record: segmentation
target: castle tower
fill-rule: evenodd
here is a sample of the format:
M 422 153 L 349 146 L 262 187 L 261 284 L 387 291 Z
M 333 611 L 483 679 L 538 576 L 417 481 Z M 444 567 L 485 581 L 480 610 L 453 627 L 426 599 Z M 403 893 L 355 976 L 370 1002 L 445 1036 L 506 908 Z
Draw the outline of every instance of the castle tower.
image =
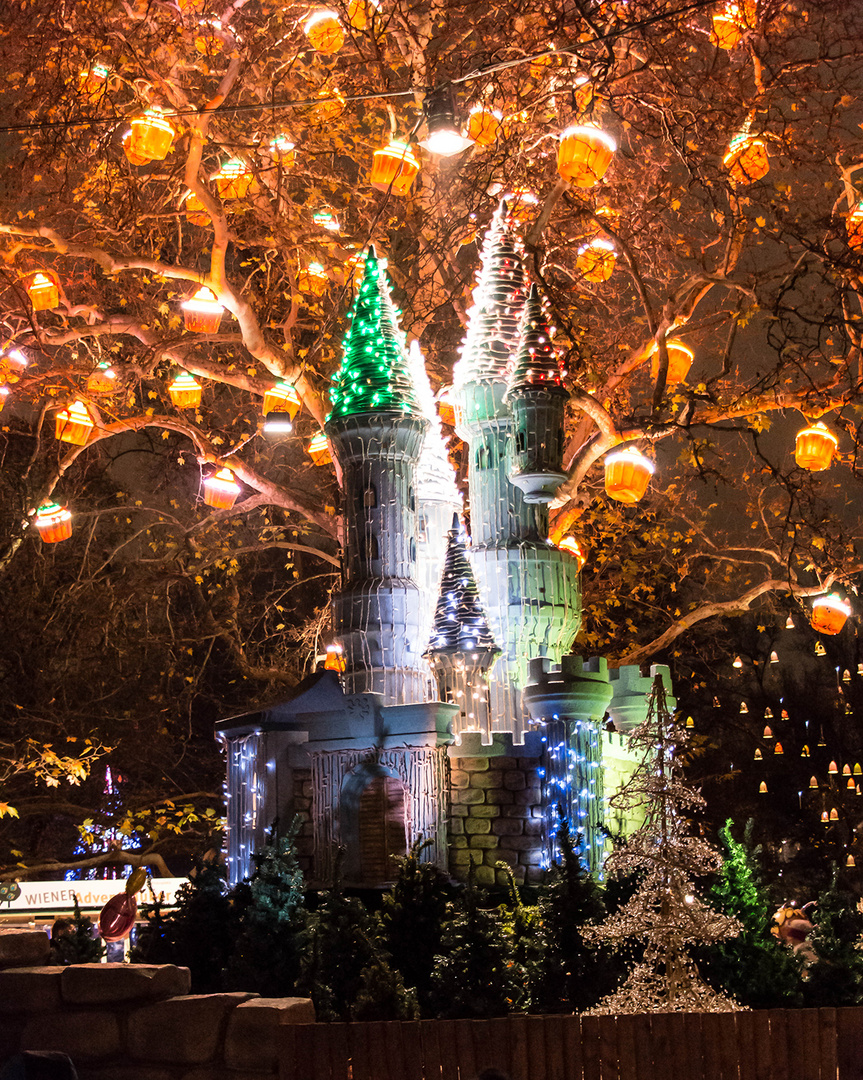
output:
M 551 344 L 551 330 L 545 316 L 537 287 L 532 285 L 523 315 L 520 346 L 509 375 L 506 400 L 513 415 L 513 436 L 510 445 L 509 481 L 522 491 L 525 504 L 549 503 L 567 475 L 562 471 L 565 405 L 568 395 L 563 383 L 564 370 Z
M 492 744 L 492 731 L 487 673 L 501 652 L 496 646 L 483 610 L 475 578 L 466 554 L 465 541 L 456 514 L 448 538 L 446 558 L 435 611 L 430 645 L 426 655 L 437 681 L 441 701 L 459 706 L 460 714 L 453 719 L 452 732 L 458 745 L 465 732 L 480 732 L 482 744 Z
M 334 375 L 330 396 L 333 408 L 324 428 L 342 470 L 344 498 L 343 587 L 333 600 L 334 631 L 341 642 L 346 665 L 343 682 L 347 693 L 373 692 L 383 695 L 385 705 L 428 701 L 431 689 L 428 669 L 421 656 L 427 642 L 421 639 L 419 592 L 416 579 L 416 511 L 415 470 L 428 424 L 422 413 L 411 376 L 404 341 L 383 269 L 371 247 L 365 261 L 364 275 L 353 310 L 340 368 Z
M 447 449 L 424 359 L 418 344 L 415 340 L 409 348 L 409 362 L 419 405 L 429 425 L 415 472 L 417 515 L 417 561 L 416 578 L 420 593 L 420 640 L 424 648 L 429 643 L 447 548 L 447 538 L 454 515 L 463 513 L 463 501 L 455 481 L 455 472 L 448 458 Z
M 515 743 L 523 742 L 527 717 L 521 699 L 529 658 L 544 656 L 557 660 L 569 649 L 580 623 L 580 596 L 575 559 L 548 544 L 548 518 L 545 504 L 526 504 L 522 491 L 508 481 L 508 445 L 513 436 L 513 416 L 506 402 L 508 366 L 518 351 L 526 293 L 524 269 L 519 243 L 507 224 L 505 203 L 499 206 L 487 234 L 467 332 L 453 375 L 457 433 L 469 444 L 469 492 L 472 542 L 469 555 L 484 602 L 492 632 L 503 653 L 490 673 L 492 731 L 511 733 Z

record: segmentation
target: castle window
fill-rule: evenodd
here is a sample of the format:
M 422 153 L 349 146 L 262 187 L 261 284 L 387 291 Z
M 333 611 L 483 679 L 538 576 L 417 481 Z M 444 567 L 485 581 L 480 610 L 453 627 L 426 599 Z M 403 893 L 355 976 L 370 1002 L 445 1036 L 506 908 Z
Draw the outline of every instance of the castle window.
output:
M 416 562 L 416 543 L 415 539 L 411 536 L 409 544 L 409 557 L 411 562 Z
M 478 468 L 487 468 L 489 464 L 489 456 L 487 448 L 483 445 L 482 445 L 477 448 L 475 456 L 475 466 Z
M 518 453 L 522 453 L 526 451 L 527 447 L 527 441 L 526 432 L 522 430 L 518 430 L 516 437 L 516 449 Z
M 364 507 L 368 508 L 377 506 L 377 493 L 374 485 L 370 484 L 364 491 L 363 499 Z
M 418 523 L 418 537 L 421 542 L 426 542 L 428 539 L 428 522 L 426 514 L 421 514 Z
M 410 512 L 415 512 L 415 494 L 412 485 L 409 490 L 409 500 L 408 498 Z

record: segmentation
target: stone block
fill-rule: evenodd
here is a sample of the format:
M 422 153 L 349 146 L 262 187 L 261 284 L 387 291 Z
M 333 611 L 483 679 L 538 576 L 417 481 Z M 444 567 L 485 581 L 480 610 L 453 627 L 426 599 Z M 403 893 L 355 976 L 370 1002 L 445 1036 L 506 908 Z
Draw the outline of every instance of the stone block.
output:
M 11 1056 L 19 1051 L 21 1037 L 26 1021 L 23 1016 L 4 1015 L 0 1027 L 0 1063 L 4 1062 Z
M 522 757 L 518 759 L 518 767 L 525 772 L 535 772 L 540 766 L 542 759 L 530 757 Z
M 48 935 L 44 931 L 15 928 L 0 928 L 0 968 L 15 967 L 33 967 L 48 964 L 50 951 Z
M 95 1060 L 112 1057 L 120 1052 L 121 1046 L 119 1021 L 116 1014 L 102 1010 L 70 1011 L 36 1015 L 28 1020 L 21 1037 L 21 1050 L 34 1050 L 57 1051 L 67 1054 L 74 1062 Z
M 241 1004 L 230 1014 L 225 1041 L 224 1062 L 231 1069 L 274 1071 L 278 1068 L 278 1028 L 285 1025 L 314 1023 L 316 1018 L 312 1000 L 305 998 L 256 998 Z
M 538 838 L 534 837 L 515 835 L 510 835 L 501 841 L 504 845 L 514 851 L 522 851 L 541 850 L 541 844 Z
M 457 770 L 452 770 L 450 777 L 450 788 L 453 790 L 461 790 L 468 787 L 470 783 L 470 774 Z
M 467 834 L 486 834 L 491 832 L 491 824 L 490 820 L 482 818 L 471 818 L 465 819 L 465 830 Z
M 311 780 L 303 782 L 300 786 L 300 793 L 302 797 L 312 798 L 314 794 L 314 786 Z
M 489 763 L 490 759 L 487 757 L 475 757 L 473 758 L 466 757 L 458 759 L 459 769 L 468 772 L 484 772 L 489 770 Z
M 473 851 L 466 849 L 460 850 L 452 850 L 450 853 L 450 864 L 454 867 L 466 867 L 472 864 L 476 865 L 482 863 L 484 854 L 480 851 Z
M 540 818 L 532 818 L 524 822 L 524 835 L 537 837 L 542 835 L 543 828 L 543 820 Z
M 79 1080 L 178 1080 L 178 1071 L 168 1068 L 160 1068 L 148 1065 L 123 1065 L 115 1064 L 108 1066 L 102 1064 L 80 1066 L 76 1064 Z
M 463 819 L 459 818 L 454 818 L 449 822 L 448 829 L 449 836 L 456 836 L 464 833 L 464 826 Z
M 530 807 L 515 805 L 508 805 L 501 808 L 501 816 L 506 817 L 522 819 L 530 819 L 531 815 L 531 811 Z
M 485 861 L 487 865 L 494 866 L 499 862 L 504 862 L 514 868 L 518 865 L 518 853 L 496 849 L 485 852 Z
M 213 1059 L 221 1047 L 228 1016 L 241 1003 L 250 999 L 252 995 L 244 993 L 200 995 L 169 999 L 136 1009 L 128 1017 L 127 1037 L 129 1053 L 134 1058 L 140 1060 L 192 1065 L 205 1063 Z
M 527 787 L 527 781 L 523 772 L 519 771 L 513 771 L 506 774 L 503 778 L 504 787 L 512 791 L 523 789 Z
M 30 968 L 14 968 L 0 971 L 0 1013 L 27 1013 L 49 1011 L 59 1008 L 61 1001 L 61 976 L 66 969 L 62 966 L 47 966 Z
M 542 863 L 542 853 L 540 849 L 533 849 L 533 850 L 522 852 L 519 860 L 522 865 L 529 867 L 540 867 Z
M 191 987 L 191 975 L 189 969 L 172 965 L 126 964 L 109 964 L 94 963 L 69 965 L 62 972 L 61 991 L 64 1001 L 73 1004 L 101 1004 L 153 1000 L 188 995 Z
M 464 848 L 468 846 L 468 841 L 464 835 L 454 834 L 451 830 L 450 835 L 450 848 L 455 849 Z M 459 820 L 459 825 L 463 824 L 461 820 Z
M 501 808 L 495 805 L 483 804 L 469 807 L 469 811 L 468 816 L 472 818 L 486 818 L 490 819 L 500 817 Z
M 177 1080 L 274 1080 L 275 1071 L 234 1070 L 213 1065 L 197 1068 L 177 1075 Z
M 513 758 L 504 756 L 499 756 L 488 759 L 490 760 L 490 768 L 498 770 L 511 770 L 517 768 L 517 760 Z
M 456 804 L 458 805 L 452 805 L 450 809 L 450 813 L 452 817 L 467 817 L 471 808 L 466 805 Z
M 474 788 L 469 788 L 452 792 L 451 799 L 453 805 L 472 805 L 481 803 L 485 801 L 485 792 Z
M 523 823 L 520 819 L 505 818 L 501 818 L 492 822 L 492 831 L 499 836 L 508 836 L 522 835 Z
M 500 805 L 512 804 L 514 801 L 513 793 L 502 788 L 497 790 L 490 790 L 486 792 L 486 800 L 489 804 Z
M 496 848 L 499 842 L 499 838 L 493 835 L 490 834 L 486 835 L 475 835 L 470 838 L 470 848 L 477 850 L 483 850 Z
M 531 806 L 539 806 L 541 802 L 541 790 L 537 787 L 530 787 L 523 790 L 514 791 L 514 799 L 516 804 Z
M 503 787 L 504 774 L 489 771 L 484 773 L 477 773 L 472 776 L 471 781 L 471 788 L 488 789 Z
M 479 886 L 490 886 L 495 884 L 495 872 L 493 868 L 488 866 L 483 865 L 476 868 L 475 873 L 475 880 Z

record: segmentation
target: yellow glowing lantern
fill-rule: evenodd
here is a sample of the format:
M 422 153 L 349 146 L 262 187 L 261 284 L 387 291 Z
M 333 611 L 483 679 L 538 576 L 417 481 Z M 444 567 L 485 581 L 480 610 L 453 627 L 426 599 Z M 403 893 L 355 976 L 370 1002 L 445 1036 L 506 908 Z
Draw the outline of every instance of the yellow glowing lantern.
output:
M 817 779 L 813 774 L 810 779 L 809 785 L 809 789 L 812 790 L 818 789 L 819 785 Z
M 688 729 L 693 729 L 695 725 L 694 720 L 692 716 L 687 716 L 685 726 Z
M 354 30 L 362 31 L 380 10 L 379 0 L 349 0 L 347 15 L 349 24 Z
M 762 752 L 760 748 L 756 748 L 753 756 L 753 760 L 758 761 L 763 761 L 763 756 Z
M 863 202 L 859 202 L 846 219 L 846 227 L 848 243 L 849 247 L 856 252 L 863 250 Z
M 846 859 L 846 864 L 845 862 L 846 867 L 851 868 L 855 868 L 856 866 L 855 858 L 853 854 L 849 854 Z
M 93 100 L 97 99 L 102 96 L 108 87 L 111 74 L 111 70 L 108 66 L 101 64 L 94 64 L 90 67 L 82 70 L 78 77 L 78 86 L 79 92 Z
M 25 288 L 34 312 L 55 309 L 59 304 L 59 281 L 52 271 L 40 271 L 32 274 L 25 279 L 26 283 Z
M 179 371 L 168 387 L 168 392 L 174 407 L 182 409 L 196 408 L 201 404 L 202 394 L 202 386 L 188 371 Z
M 176 133 L 174 128 L 157 109 L 148 109 L 145 113 L 133 119 L 131 123 L 131 134 L 128 153 L 147 160 L 163 160 L 171 149 Z
M 860 763 L 855 763 L 853 770 L 853 775 L 859 776 L 863 774 L 863 769 L 861 769 Z
M 615 140 L 596 125 L 590 124 L 570 126 L 562 133 L 559 146 L 557 168 L 562 177 L 583 188 L 591 188 L 602 179 L 610 164 L 617 147 Z
M 850 605 L 835 594 L 818 597 L 812 603 L 811 623 L 814 629 L 820 633 L 828 635 L 836 635 L 841 631 L 851 613 Z
M 831 821 L 839 821 L 838 809 L 834 808 L 830 810 L 829 819 Z
M 262 411 L 265 416 L 274 410 L 288 415 L 292 421 L 301 407 L 301 401 L 293 385 L 286 382 L 279 382 L 265 392 L 263 400 Z
M 242 490 L 242 486 L 235 480 L 232 471 L 228 468 L 224 468 L 211 475 L 204 482 L 204 503 L 217 509 L 230 509 L 235 503 Z
M 137 166 L 148 164 L 151 160 L 150 158 L 132 150 L 132 130 L 130 129 L 124 133 L 122 140 L 122 146 L 126 157 L 130 164 Z
M 337 643 L 326 646 L 326 657 L 324 666 L 325 670 L 334 671 L 338 673 L 343 673 L 346 669 L 346 664 L 341 645 Z
M 234 158 L 223 163 L 217 173 L 213 176 L 220 196 L 224 200 L 244 198 L 248 192 L 253 180 L 253 173 L 247 164 L 240 159 Z
M 117 388 L 117 371 L 106 361 L 101 361 L 87 378 L 87 392 L 93 394 L 106 394 L 114 392 Z
M 183 200 L 183 204 L 186 220 L 193 224 L 201 226 L 206 226 L 210 224 L 211 219 L 201 199 L 193 191 L 188 191 Z
M 312 46 L 319 52 L 326 54 L 332 54 L 338 51 L 344 43 L 345 37 L 344 30 L 336 12 L 328 9 L 322 9 L 309 16 L 304 25 L 304 30 Z
M 781 742 L 777 741 L 774 747 L 774 755 L 781 756 L 779 755 L 784 755 L 784 750 L 782 746 Z
M 295 143 L 282 133 L 274 137 L 269 144 L 268 150 L 271 156 L 277 164 L 285 168 L 289 168 L 293 166 L 295 162 Z
M 193 297 L 182 304 L 185 328 L 192 332 L 212 334 L 218 331 L 224 309 L 210 289 L 203 286 L 196 291 Z
M 308 445 L 307 450 L 314 465 L 324 465 L 332 462 L 332 457 L 328 441 L 324 433 L 320 432 L 314 436 Z
M 804 745 L 801 750 L 801 756 L 806 758 L 810 757 L 810 751 L 808 745 Z
M 614 270 L 616 262 L 616 253 L 614 244 L 610 241 L 596 236 L 586 244 L 580 247 L 577 254 L 576 263 L 578 269 L 586 280 L 594 282 L 603 282 L 609 279 Z
M 611 498 L 629 504 L 637 503 L 645 493 L 651 477 L 656 469 L 653 463 L 632 446 L 605 457 L 605 491 Z
M 35 525 L 43 542 L 48 543 L 55 543 L 69 538 L 72 534 L 71 514 L 66 507 L 62 507 L 55 503 L 47 503 L 42 505 L 37 509 L 35 517 Z
M 769 170 L 770 164 L 765 142 L 756 136 L 742 133 L 733 138 L 723 159 L 723 164 L 729 173 L 732 184 L 749 184 L 762 178 Z
M 484 105 L 476 105 L 471 108 L 468 119 L 468 137 L 480 146 L 490 145 L 495 141 L 499 134 L 503 118 L 502 113 L 498 110 L 490 108 Z
M 320 263 L 312 262 L 298 272 L 298 286 L 302 291 L 318 296 L 324 295 L 329 287 L 329 278 L 325 269 Z
M 666 386 L 675 385 L 685 380 L 694 359 L 694 354 L 692 350 L 677 339 L 667 339 L 666 346 L 668 361 L 666 380 Z M 651 372 L 654 380 L 658 377 L 660 360 L 658 347 L 654 344 L 651 363 Z
M 58 440 L 81 446 L 86 444 L 95 426 L 95 423 L 85 403 L 79 399 L 58 412 L 55 419 L 55 435 Z
M 823 471 L 831 465 L 834 453 L 838 444 L 838 439 L 826 426 L 823 422 L 819 421 L 799 431 L 796 437 L 795 446 L 795 459 L 798 466 L 811 471 Z
M 586 563 L 586 557 L 580 545 L 574 536 L 568 535 L 559 541 L 557 545 L 559 550 L 568 552 L 575 557 L 579 572 Z
M 418 158 L 408 143 L 393 139 L 387 146 L 375 151 L 370 176 L 371 187 L 384 192 L 391 191 L 394 195 L 407 196 L 420 167 Z
M 759 786 L 759 793 L 766 794 L 768 791 L 767 783 L 764 781 L 762 781 Z
M 734 3 L 726 3 L 721 11 L 712 14 L 712 40 L 717 47 L 725 51 L 730 51 L 738 45 L 742 37 L 743 28 L 740 11 L 738 5 Z

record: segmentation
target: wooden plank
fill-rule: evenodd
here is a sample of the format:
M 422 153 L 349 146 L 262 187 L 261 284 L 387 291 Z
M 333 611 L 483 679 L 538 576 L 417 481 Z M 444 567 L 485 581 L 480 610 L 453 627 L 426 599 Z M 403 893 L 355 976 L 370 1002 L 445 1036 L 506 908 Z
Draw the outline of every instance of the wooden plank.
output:
M 752 1015 L 754 1051 L 754 1064 L 755 1080 L 773 1080 L 773 1059 L 771 1033 L 768 1013 L 762 1009 L 749 1014 Z
M 398 1074 L 390 1074 L 386 1048 L 386 1037 L 385 1030 L 387 1026 L 386 1022 L 380 1021 L 364 1023 L 367 1030 L 367 1042 L 369 1063 L 373 1080 L 399 1080 Z
M 581 1020 L 582 1038 L 582 1068 L 584 1080 L 601 1080 L 599 1051 L 600 1047 L 600 1021 L 605 1018 L 592 1016 L 583 1016 Z
M 673 1072 L 673 1063 L 671 1059 L 671 1039 L 670 1024 L 671 1018 L 668 1013 L 651 1013 L 650 1018 L 650 1037 L 655 1080 L 677 1080 Z
M 279 1080 L 296 1080 L 296 1034 L 298 1025 L 286 1025 L 278 1028 L 277 1035 L 278 1071 Z
M 704 1080 L 722 1080 L 721 1071 L 721 1059 L 719 1049 L 721 1038 L 720 1029 L 724 1016 L 717 1013 L 702 1014 L 701 1021 L 703 1045 L 702 1058 L 702 1071 Z
M 375 1080 L 370 1058 L 368 1039 L 368 1025 L 363 1023 L 349 1024 L 348 1037 L 352 1067 L 352 1080 Z
M 820 1077 L 824 1080 L 835 1080 L 838 1060 L 837 1041 L 837 1021 L 836 1010 L 831 1008 L 819 1009 Z
M 682 1080 L 691 1080 L 693 1063 L 690 1059 L 687 1048 L 685 1030 L 687 1014 L 683 1013 L 668 1013 L 667 1018 L 669 1041 L 669 1063 L 670 1075 L 675 1076 Z
M 546 1080 L 545 1016 L 525 1016 L 527 1047 L 527 1061 L 528 1069 L 527 1074 L 528 1080 Z
M 441 1074 L 442 1080 L 459 1080 L 457 1047 L 456 1046 L 455 1021 L 449 1020 L 438 1021 L 438 1034 L 441 1064 Z
M 422 1042 L 420 1024 L 416 1021 L 409 1021 L 402 1024 L 402 1046 L 404 1062 L 404 1080 L 423 1080 L 424 1076 Z M 350 1080 L 346 1076 L 345 1080 Z
M 820 1080 L 819 1013 L 817 1009 L 802 1009 L 797 1014 L 799 1029 L 799 1035 L 798 1050 L 801 1060 L 800 1080 Z M 788 1026 L 789 1033 L 795 1025 L 790 1022 Z
M 478 1070 L 474 1052 L 473 1027 L 478 1021 L 464 1019 L 454 1020 L 455 1043 L 459 1073 L 462 1080 L 469 1080 L 477 1075 Z
M 617 1038 L 618 1034 L 617 1025 L 617 1018 L 612 1016 L 604 1016 L 599 1018 L 599 1069 L 602 1080 L 619 1080 L 620 1074 L 619 1070 Z
M 297 1025 L 295 1053 L 296 1057 L 295 1072 L 296 1080 L 329 1080 L 329 1058 L 327 1050 L 325 1062 L 318 1060 L 319 1056 L 318 1048 L 324 1041 L 320 1031 L 325 1031 L 328 1025 L 324 1024 Z
M 637 1030 L 637 1017 L 630 1015 L 622 1015 L 617 1017 L 617 1032 L 618 1064 L 619 1074 L 622 1080 L 636 1080 L 637 1076 L 636 1036 Z
M 440 1021 L 419 1021 L 420 1038 L 421 1044 L 424 1080 L 441 1080 L 441 1074 L 442 1066 L 439 1042 L 439 1033 Z
M 545 1027 L 545 1044 L 546 1080 L 566 1080 L 564 1050 L 564 1017 L 557 1015 L 550 1015 L 543 1018 Z
M 403 1022 L 391 1022 L 384 1025 L 384 1050 L 390 1077 L 394 1080 L 407 1080 L 405 1068 L 405 1059 L 403 1047 Z M 420 1076 L 417 1080 L 423 1080 Z
M 770 1034 L 771 1068 L 771 1080 L 790 1080 L 789 1059 L 789 1050 L 787 1028 L 789 1010 L 767 1010 L 766 1014 L 769 1020 Z
M 582 1043 L 582 1036 L 580 1018 L 576 1015 L 568 1015 L 563 1017 L 563 1044 L 564 1064 L 566 1080 L 583 1080 Z
M 682 1015 L 681 1045 L 685 1063 L 687 1080 L 704 1080 L 704 1046 L 701 1013 L 690 1013 Z
M 472 1028 L 475 1058 L 479 1072 L 489 1067 L 510 1075 L 510 1025 L 509 1018 L 494 1018 L 484 1022 L 475 1022 Z M 463 1078 L 463 1080 L 472 1080 L 472 1078 Z
M 323 1049 L 329 1059 L 331 1080 L 349 1080 L 349 1059 L 347 1025 L 343 1023 L 333 1023 L 326 1025 L 318 1025 L 322 1028 L 326 1026 L 327 1044 Z
M 512 1080 L 528 1080 L 528 1051 L 526 1017 L 522 1015 L 513 1015 L 509 1017 L 510 1051 L 510 1068 L 508 1072 Z
M 720 1065 L 722 1080 L 738 1080 L 739 1074 L 739 1052 L 737 1042 L 737 1035 L 736 1018 L 741 1014 L 729 1013 L 718 1013 L 718 1017 L 720 1021 L 718 1028 Z
M 739 1074 L 740 1080 L 756 1080 L 755 1073 L 755 1030 L 752 1012 L 740 1012 L 736 1018 L 738 1054 L 739 1062 Z
M 863 1054 L 860 1049 L 863 1045 L 863 1008 L 843 1008 L 836 1010 L 837 1024 L 837 1072 L 838 1080 L 863 1080 Z

